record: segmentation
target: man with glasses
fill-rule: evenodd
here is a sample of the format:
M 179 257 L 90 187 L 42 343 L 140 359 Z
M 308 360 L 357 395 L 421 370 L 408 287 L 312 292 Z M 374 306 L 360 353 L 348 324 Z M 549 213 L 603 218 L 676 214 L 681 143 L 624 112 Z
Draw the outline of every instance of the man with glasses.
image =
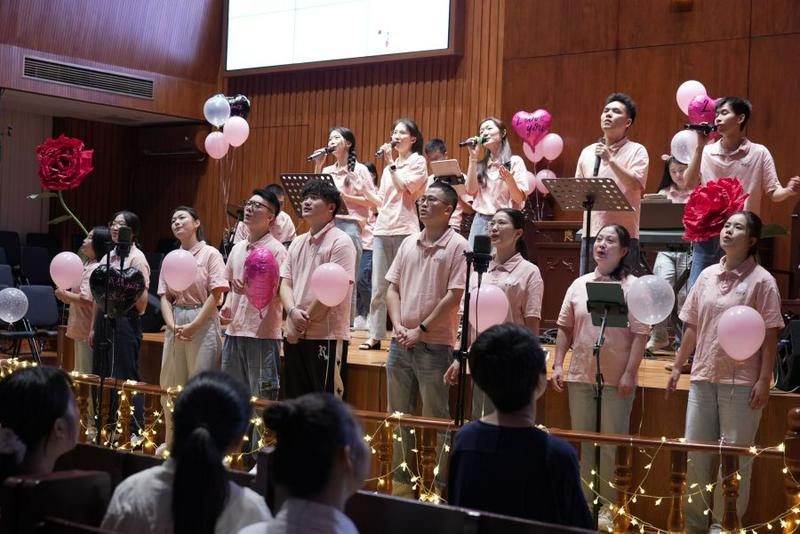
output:
M 457 310 L 462 298 L 466 282 L 466 265 L 463 253 L 469 249 L 467 240 L 449 227 L 449 220 L 457 205 L 458 194 L 450 185 L 437 181 L 430 185 L 417 202 L 420 218 L 426 227 L 423 231 L 409 236 L 403 241 L 386 276 L 389 286 L 386 305 L 394 327 L 394 336 L 391 342 L 387 362 L 388 392 L 388 412 L 416 413 L 417 393 L 422 397 L 422 416 L 451 419 L 449 408 L 449 387 L 441 380 L 451 363 L 458 324 Z M 410 495 L 411 489 L 409 469 L 395 471 L 393 492 L 398 495 Z M 404 430 L 404 447 L 394 447 L 394 465 L 409 461 L 403 455 L 403 450 L 414 448 L 408 432 Z M 440 447 L 445 437 L 440 436 Z
M 285 398 L 294 398 L 310 392 L 324 391 L 332 393 L 341 399 L 344 394 L 347 353 L 350 336 L 350 317 L 356 258 L 356 249 L 351 238 L 334 224 L 334 219 L 341 205 L 341 194 L 331 183 L 313 179 L 307 183 L 303 191 L 302 216 L 310 226 L 309 231 L 295 239 L 290 245 L 287 262 L 282 263 L 280 297 L 287 311 L 286 339 L 284 344 Z M 310 283 L 311 276 L 319 266 L 328 263 L 339 264 L 347 274 L 349 287 L 342 302 L 329 308 L 318 300 Z
M 282 337 L 282 318 L 283 310 L 280 299 L 276 296 L 262 312 L 251 304 L 245 294 L 244 278 L 244 264 L 251 250 L 264 247 L 271 252 L 280 266 L 284 262 L 288 254 L 284 246 L 271 234 L 270 229 L 280 209 L 280 204 L 274 194 L 262 189 L 255 189 L 244 207 L 244 223 L 248 230 L 248 237 L 233 246 L 226 264 L 226 277 L 230 283 L 231 291 L 220 313 L 222 321 L 228 325 L 222 353 L 222 369 L 247 385 L 252 395 L 277 401 L 280 386 L 279 371 L 280 341 Z

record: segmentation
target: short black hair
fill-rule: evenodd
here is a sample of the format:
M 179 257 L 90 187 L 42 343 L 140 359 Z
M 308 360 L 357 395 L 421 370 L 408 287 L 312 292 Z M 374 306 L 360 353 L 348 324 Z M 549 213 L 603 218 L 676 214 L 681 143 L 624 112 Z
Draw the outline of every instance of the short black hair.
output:
M 455 189 L 450 185 L 444 182 L 437 180 L 432 183 L 428 188 L 433 188 L 440 189 L 443 193 L 445 198 L 445 202 L 452 208 L 452 211 L 455 211 L 458 201 L 458 195 Z
M 432 153 L 430 152 L 438 151 L 444 154 L 448 151 L 445 143 L 442 139 L 438 138 L 431 138 L 425 145 L 424 151 L 426 155 Z
M 276 217 L 280 212 L 280 203 L 278 200 L 276 195 L 267 189 L 258 189 L 254 189 L 251 194 L 260 196 L 268 202 L 272 208 Z
M 314 195 L 318 196 L 327 202 L 336 205 L 332 215 L 335 217 L 339 210 L 341 205 L 341 195 L 334 185 L 321 180 L 312 180 L 307 182 L 303 190 L 302 195 L 304 199 L 309 196 Z
M 277 197 L 285 197 L 285 191 L 281 185 L 275 184 L 269 184 L 263 188 L 265 191 L 273 193 Z
M 546 372 L 545 361 L 545 354 L 540 345 L 537 337 L 525 327 L 511 323 L 492 326 L 480 334 L 470 348 L 469 357 L 469 364 L 473 380 L 489 397 L 499 411 L 512 412 L 524 408 L 531 402 L 533 394 L 542 374 Z
M 100 261 L 112 248 L 113 246 L 110 229 L 106 226 L 96 226 L 92 228 L 92 234 L 91 245 L 96 257 L 96 261 Z
M 618 102 L 622 103 L 625 107 L 627 111 L 628 116 L 631 120 L 631 123 L 635 122 L 637 112 L 637 108 L 635 103 L 631 97 L 625 93 L 620 92 L 616 92 L 609 95 L 605 101 L 605 105 L 606 105 L 612 102 Z
M 743 130 L 748 122 L 752 112 L 752 105 L 749 100 L 738 97 L 728 96 L 717 99 L 715 106 L 715 113 L 718 113 L 719 111 L 724 105 L 729 104 L 736 115 L 744 115 L 744 120 L 740 125 L 740 130 Z

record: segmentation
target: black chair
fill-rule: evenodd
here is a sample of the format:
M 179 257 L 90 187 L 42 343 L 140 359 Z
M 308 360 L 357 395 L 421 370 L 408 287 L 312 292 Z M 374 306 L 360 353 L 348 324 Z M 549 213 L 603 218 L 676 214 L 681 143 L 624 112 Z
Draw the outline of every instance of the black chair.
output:
M 33 285 L 48 285 L 52 283 L 50 277 L 49 266 L 52 259 L 49 252 L 46 248 L 38 246 L 24 246 L 22 249 L 21 274 L 22 279 L 27 283 Z
M 18 288 L 26 295 L 28 302 L 28 310 L 22 320 L 14 324 L 14 330 L 8 331 L 0 331 L 0 338 L 8 339 L 13 342 L 11 350 L 12 358 L 21 356 L 22 340 L 28 340 L 31 351 L 30 355 L 41 364 L 41 356 L 44 349 L 44 340 L 57 338 L 57 328 L 59 321 L 58 307 L 53 287 L 48 285 L 23 285 Z
M 30 247 L 35 246 L 43 247 L 47 249 L 50 255 L 51 259 L 62 250 L 57 238 L 54 234 L 46 233 L 37 233 L 31 232 L 26 235 L 26 246 Z
M 8 259 L 5 250 L 1 245 L 0 248 L 0 264 L 3 265 L 9 265 Z
M 0 285 L 8 287 L 12 287 L 15 285 L 11 266 L 6 264 L 0 264 Z
M 18 233 L 13 231 L 0 231 L 0 247 L 4 248 L 8 264 L 12 266 L 15 270 L 19 269 L 21 258 L 21 247 Z

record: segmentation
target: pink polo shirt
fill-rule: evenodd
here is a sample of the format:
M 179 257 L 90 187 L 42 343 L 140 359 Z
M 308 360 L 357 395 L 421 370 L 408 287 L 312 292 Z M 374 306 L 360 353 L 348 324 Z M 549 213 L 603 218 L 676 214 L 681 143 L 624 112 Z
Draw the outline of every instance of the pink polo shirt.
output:
M 781 311 L 781 299 L 776 282 L 772 275 L 750 257 L 731 272 L 725 269 L 726 256 L 720 262 L 703 270 L 692 288 L 680 313 L 680 319 L 697 327 L 697 346 L 690 376 L 690 381 L 706 381 L 714 383 L 745 385 L 752 386 L 759 378 L 762 359 L 761 350 L 743 362 L 736 362 L 727 355 L 718 343 L 717 332 L 719 320 L 724 311 L 733 306 L 746 305 L 758 311 L 763 318 L 767 329 L 784 327 Z
M 365 189 L 376 195 L 376 190 L 369 170 L 362 163 L 357 162 L 352 172 L 346 167 L 342 168 L 338 168 L 336 164 L 330 165 L 322 169 L 322 174 L 331 174 L 337 188 L 344 194 L 352 196 L 364 196 Z M 343 220 L 356 221 L 363 229 L 370 214 L 371 210 L 368 206 L 352 205 L 344 202 L 349 213 L 345 215 L 340 214 L 335 217 L 338 219 Z
M 377 236 L 400 235 L 409 235 L 419 232 L 419 224 L 415 202 L 424 192 L 427 181 L 427 164 L 425 159 L 421 154 L 411 153 L 407 159 L 401 163 L 396 164 L 397 168 L 395 174 L 403 184 L 404 188 L 401 192 L 396 189 L 392 180 L 390 168 L 386 166 L 383 171 L 377 196 L 382 199 L 373 233 Z
M 664 194 L 672 203 L 679 204 L 686 204 L 691 195 L 694 189 L 681 191 L 672 186 L 659 191 L 660 194 Z
M 401 325 L 410 329 L 418 327 L 429 315 L 450 289 L 464 289 L 466 284 L 466 263 L 463 253 L 469 249 L 468 241 L 449 227 L 435 243 L 429 244 L 424 241 L 425 230 L 409 236 L 403 241 L 385 278 L 389 282 L 396 285 L 400 296 Z M 458 313 L 453 313 L 434 325 L 428 326 L 428 332 L 421 332 L 420 341 L 430 344 L 454 345 L 458 324 Z
M 296 237 L 296 228 L 290 216 L 285 211 L 281 211 L 277 216 L 270 229 L 270 233 L 281 243 L 290 242 Z M 238 222 L 234 238 L 234 244 L 247 239 L 249 235 L 249 231 L 247 227 L 243 222 Z
M 93 298 L 90 287 L 90 278 L 93 271 L 100 263 L 96 261 L 85 264 L 84 266 L 79 286 L 77 291 L 71 290 L 74 293 L 78 294 L 87 305 L 71 305 L 69 309 L 68 324 L 67 322 L 66 336 L 72 339 L 80 341 L 86 341 L 89 336 L 91 327 L 93 306 L 92 307 Z
M 230 309 L 232 313 L 232 320 L 227 326 L 226 335 L 264 339 L 282 339 L 281 329 L 283 308 L 278 292 L 260 316 L 258 309 L 251 305 L 246 295 L 230 291 L 225 307 Z M 251 244 L 247 240 L 237 243 L 230 252 L 225 269 L 225 278 L 230 281 L 234 279 L 243 280 L 244 276 L 244 265 L 250 251 L 254 248 L 266 248 L 271 252 L 281 268 L 285 263 L 288 253 L 286 249 L 271 233 L 267 233 L 259 240 Z
M 463 218 L 464 212 L 460 202 L 458 202 L 448 224 L 452 228 L 459 234 Z M 473 202 L 473 197 L 465 193 L 463 196 L 459 195 L 460 200 L 464 202 L 471 203 Z M 434 183 L 436 178 L 433 174 L 428 177 L 427 187 Z
M 705 184 L 723 177 L 736 177 L 741 181 L 744 191 L 750 195 L 745 201 L 744 209 L 760 215 L 762 192 L 773 193 L 780 185 L 773 159 L 768 149 L 763 145 L 751 142 L 745 138 L 738 148 L 729 154 L 722 148 L 721 139 L 704 147 L 701 162 L 701 183 Z
M 643 145 L 631 141 L 626 137 L 608 147 L 617 164 L 632 173 L 641 186 L 629 186 L 613 173 L 607 162 L 601 161 L 597 177 L 612 178 L 635 211 L 620 211 L 616 212 L 602 211 L 592 211 L 592 221 L 591 236 L 594 237 L 601 228 L 609 224 L 619 224 L 628 230 L 632 238 L 638 239 L 639 233 L 640 212 L 641 198 L 646 184 L 649 162 L 649 157 L 647 151 Z M 579 157 L 576 172 L 576 177 L 592 177 L 596 159 L 595 152 L 596 142 L 583 149 Z M 586 236 L 586 218 L 584 213 L 583 231 Z
M 170 290 L 164 276 L 163 269 L 160 273 L 157 292 L 159 296 L 166 294 L 173 304 L 180 306 L 202 306 L 213 290 L 221 288 L 227 291 L 229 286 L 225 271 L 225 264 L 221 254 L 217 249 L 209 245 L 204 241 L 199 241 L 189 252 L 194 256 L 197 269 L 194 282 L 186 290 L 178 292 Z
M 587 306 L 586 282 L 604 282 L 621 283 L 599 273 L 596 268 L 595 271 L 580 277 L 573 281 L 566 293 L 557 322 L 557 325 L 573 329 L 572 356 L 566 380 L 571 382 L 594 383 L 596 368 L 593 350 L 600 328 L 593 325 Z M 607 328 L 605 332 L 605 342 L 601 350 L 600 363 L 605 382 L 608 386 L 616 386 L 628 363 L 631 348 L 635 335 L 649 335 L 650 327 L 638 321 L 629 313 L 628 318 L 629 328 Z M 621 282 L 623 291 L 626 296 L 631 285 L 637 278 L 629 275 Z
M 490 162 L 487 167 L 487 180 L 485 185 L 479 185 L 472 204 L 473 209 L 478 213 L 492 217 L 500 208 L 523 209 L 525 202 L 513 202 L 509 188 L 499 174 L 499 169 L 503 162 Z M 514 181 L 520 190 L 527 193 L 528 189 L 527 172 L 524 162 L 519 156 L 512 155 L 510 159 L 511 167 L 510 171 L 514 176 Z
M 125 259 L 124 267 L 126 268 L 133 267 L 139 270 L 142 274 L 144 278 L 145 287 L 146 291 L 149 287 L 151 270 L 149 265 L 143 252 L 137 248 L 135 244 L 133 244 L 129 254 Z M 121 259 L 116 252 L 116 247 L 110 253 L 110 262 L 113 267 L 119 268 Z M 104 256 L 99 263 L 105 265 L 106 261 L 106 257 Z
M 509 310 L 506 321 L 521 325 L 525 324 L 524 319 L 531 316 L 541 320 L 541 308 L 544 288 L 539 268 L 532 263 L 524 259 L 521 254 L 517 253 L 502 264 L 497 264 L 493 259 L 490 263 L 488 270 L 482 278 L 482 285 L 489 284 L 497 286 L 503 290 L 509 302 Z M 477 273 L 472 272 L 470 283 L 470 292 L 477 288 Z
M 316 299 L 309 283 L 310 276 L 318 266 L 327 263 L 335 263 L 344 268 L 351 283 L 346 296 L 340 304 L 327 310 L 321 316 L 311 317 L 303 338 L 316 340 L 329 339 L 350 340 L 350 314 L 353 285 L 355 274 L 356 249 L 350 237 L 331 222 L 314 235 L 308 232 L 295 239 L 290 246 L 288 260 L 281 265 L 281 277 L 292 282 L 295 305 L 307 311 Z

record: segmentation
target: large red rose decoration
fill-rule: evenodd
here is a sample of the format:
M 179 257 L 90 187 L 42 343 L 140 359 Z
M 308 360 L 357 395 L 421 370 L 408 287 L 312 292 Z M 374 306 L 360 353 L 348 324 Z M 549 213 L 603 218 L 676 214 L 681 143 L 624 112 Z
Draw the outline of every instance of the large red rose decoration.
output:
M 43 188 L 54 191 L 73 189 L 79 186 L 86 175 L 93 170 L 92 159 L 94 150 L 84 150 L 84 144 L 81 140 L 67 137 L 62 134 L 56 139 L 49 139 L 37 147 L 36 151 L 39 164 L 38 175 Z
M 714 237 L 718 236 L 729 216 L 743 209 L 745 201 L 749 195 L 744 192 L 740 180 L 736 178 L 722 178 L 694 189 L 686 205 L 683 217 L 683 224 L 685 228 L 684 240 L 696 242 L 705 241 Z

